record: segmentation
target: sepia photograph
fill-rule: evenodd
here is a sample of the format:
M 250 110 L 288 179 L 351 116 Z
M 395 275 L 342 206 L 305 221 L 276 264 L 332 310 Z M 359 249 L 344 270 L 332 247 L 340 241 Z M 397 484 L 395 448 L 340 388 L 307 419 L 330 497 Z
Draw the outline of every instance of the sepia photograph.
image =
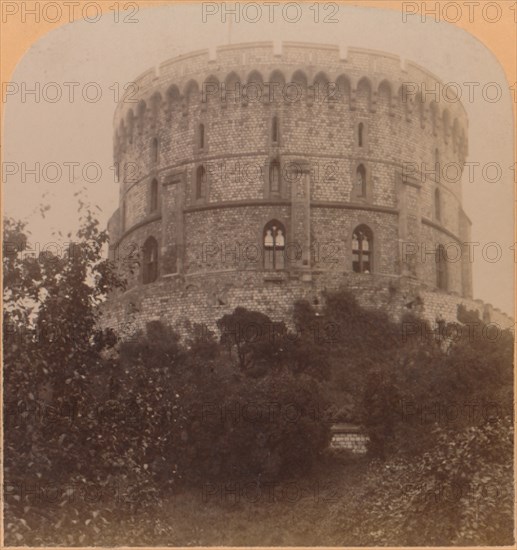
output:
M 517 96 L 517 9 L 508 1 L 173 2 L 169 0 L 107 1 L 1 1 L 2 331 L 2 547 L 515 547 L 514 418 L 516 106 Z

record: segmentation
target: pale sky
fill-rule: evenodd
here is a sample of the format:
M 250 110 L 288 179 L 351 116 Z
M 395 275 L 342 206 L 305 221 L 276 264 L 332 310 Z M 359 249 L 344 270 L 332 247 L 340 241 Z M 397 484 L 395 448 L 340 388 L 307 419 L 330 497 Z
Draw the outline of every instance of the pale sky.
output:
M 474 295 L 513 315 L 513 210 L 514 206 L 513 165 L 514 137 L 511 94 L 501 66 L 491 52 L 474 37 L 448 23 L 422 22 L 417 16 L 403 24 L 401 13 L 389 10 L 340 6 L 334 17 L 338 23 L 323 23 L 324 11 L 316 24 L 309 4 L 302 4 L 302 17 L 298 23 L 286 23 L 280 15 L 270 24 L 266 12 L 258 23 L 232 22 L 230 36 L 228 23 L 223 22 L 220 13 L 202 23 L 201 4 L 177 4 L 170 6 L 141 9 L 131 17 L 136 23 L 115 22 L 111 12 L 94 24 L 80 21 L 65 25 L 48 34 L 33 45 L 19 63 L 10 81 L 32 90 L 38 81 L 41 91 L 48 82 L 59 83 L 64 97 L 54 103 L 28 95 L 22 100 L 21 92 L 9 97 L 5 106 L 3 176 L 5 214 L 28 220 L 33 235 L 42 245 L 50 241 L 52 228 L 67 232 L 78 224 L 73 195 L 78 185 L 69 183 L 67 163 L 79 163 L 76 180 L 81 183 L 81 172 L 88 163 L 95 163 L 103 170 L 99 181 L 87 184 L 89 198 L 102 209 L 101 220 L 105 223 L 117 206 L 118 188 L 111 169 L 112 159 L 114 97 L 116 86 L 122 87 L 148 69 L 174 56 L 196 50 L 232 43 L 259 41 L 302 41 L 383 50 L 422 65 L 445 82 L 478 82 L 473 102 L 463 101 L 469 117 L 469 161 L 480 164 L 499 163 L 503 174 L 499 182 L 489 183 L 477 169 L 473 183 L 463 180 L 463 206 L 472 223 L 472 240 L 481 243 L 476 252 L 489 242 L 498 242 L 502 250 L 501 260 L 491 264 L 477 252 L 473 266 Z M 488 82 L 496 82 L 502 91 L 501 100 L 492 103 L 483 98 L 481 91 Z M 30 172 L 22 179 L 22 163 L 31 171 L 37 162 L 48 168 L 38 184 Z M 50 202 L 52 207 L 44 221 L 33 214 L 42 201 Z M 99 101 L 90 103 L 82 98 L 83 89 L 93 98 L 96 88 L 102 94 Z M 56 178 L 56 170 L 49 163 L 58 163 L 63 172 L 58 182 L 44 181 Z M 95 164 L 91 164 L 86 176 L 96 180 Z M 9 176 L 5 170 L 16 169 L 8 162 L 17 163 L 18 173 Z M 53 100 L 55 88 L 47 85 L 48 98 Z M 68 90 L 75 90 L 74 102 L 68 102 Z

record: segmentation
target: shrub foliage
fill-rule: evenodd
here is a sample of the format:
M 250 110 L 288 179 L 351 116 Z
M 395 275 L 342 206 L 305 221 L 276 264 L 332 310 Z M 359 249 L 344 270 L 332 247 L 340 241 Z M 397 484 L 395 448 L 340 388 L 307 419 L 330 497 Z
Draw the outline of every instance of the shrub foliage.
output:
M 410 315 L 396 323 L 383 312 L 362 309 L 348 292 L 327 293 L 322 307 L 301 300 L 293 305 L 293 327 L 288 327 L 258 312 L 238 308 L 219 319 L 220 339 L 199 325 L 190 325 L 190 336 L 183 341 L 169 327 L 155 321 L 129 342 L 119 342 L 113 332 L 97 330 L 99 306 L 110 291 L 125 286 L 113 265 L 101 257 L 107 239 L 87 204 L 81 205 L 82 226 L 66 254 L 60 257 L 48 253 L 35 257 L 24 253 L 29 237 L 25 225 L 7 218 L 4 225 L 4 483 L 7 541 L 11 544 L 102 544 L 102 534 L 123 517 L 142 517 L 166 496 L 215 482 L 276 483 L 317 472 L 330 441 L 330 423 L 340 421 L 360 423 L 369 437 L 368 473 L 357 501 L 339 501 L 318 526 L 322 539 L 345 544 L 353 533 L 354 544 L 508 544 L 512 543 L 513 336 L 503 331 L 494 338 L 477 315 L 461 309 L 458 324 L 439 324 L 436 330 Z M 457 492 L 444 503 L 440 492 L 444 486 Z M 142 528 L 140 535 L 150 541 L 153 533 Z M 362 509 L 362 499 L 370 502 L 367 510 Z

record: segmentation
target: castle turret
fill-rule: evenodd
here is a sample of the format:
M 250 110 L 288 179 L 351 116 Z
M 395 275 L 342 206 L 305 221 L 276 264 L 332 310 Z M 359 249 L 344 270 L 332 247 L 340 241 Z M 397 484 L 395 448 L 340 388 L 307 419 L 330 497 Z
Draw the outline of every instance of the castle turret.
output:
M 334 46 L 286 42 L 278 53 L 271 42 L 223 46 L 214 53 L 200 51 L 174 58 L 140 76 L 119 103 L 115 115 L 115 161 L 119 167 L 120 205 L 109 224 L 112 256 L 130 263 L 137 258 L 140 266 L 129 275 L 129 289 L 109 307 L 112 320 L 120 323 L 129 304 L 138 311 L 137 324 L 158 318 L 179 327 L 184 320 L 210 324 L 239 305 L 263 311 L 273 318 L 287 318 L 295 299 L 318 300 L 322 290 L 344 287 L 354 290 L 365 305 L 389 305 L 395 315 L 401 314 L 410 297 L 436 291 L 467 299 L 472 295 L 471 263 L 454 258 L 470 233 L 470 222 L 462 208 L 461 175 L 467 154 L 467 117 L 461 102 L 443 103 L 435 92 L 442 83 L 425 69 L 386 53 L 352 48 L 345 52 Z M 394 288 L 400 299 L 394 303 Z

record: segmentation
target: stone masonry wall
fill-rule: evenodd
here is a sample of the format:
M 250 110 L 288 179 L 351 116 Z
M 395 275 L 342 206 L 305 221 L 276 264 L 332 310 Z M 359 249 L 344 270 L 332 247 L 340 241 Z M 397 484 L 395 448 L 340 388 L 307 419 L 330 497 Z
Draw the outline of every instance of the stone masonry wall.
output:
M 457 248 L 470 235 L 470 222 L 461 208 L 461 182 L 444 176 L 444 167 L 451 163 L 462 172 L 468 149 L 466 114 L 461 103 L 442 105 L 412 92 L 416 85 L 432 89 L 439 79 L 422 68 L 386 53 L 352 48 L 343 53 L 338 47 L 291 42 L 276 50 L 271 42 L 225 46 L 213 52 L 198 51 L 165 62 L 136 79 L 137 94 L 122 99 L 115 113 L 114 158 L 119 163 L 120 205 L 109 223 L 111 256 L 133 269 L 126 293 L 115 293 L 104 306 L 103 323 L 129 335 L 149 321 L 161 319 L 184 333 L 187 319 L 214 329 L 216 320 L 239 305 L 265 312 L 275 320 L 289 320 L 295 299 L 306 298 L 315 304 L 324 289 L 348 288 L 367 307 L 385 307 L 397 318 L 419 301 L 424 302 L 419 312 L 434 323 L 437 319 L 456 320 L 457 302 L 473 303 L 485 315 L 511 322 L 501 313 L 471 301 L 471 265 L 463 261 L 447 261 L 447 290 L 437 291 L 437 264 L 432 255 L 438 244 Z M 263 257 L 264 226 L 272 219 L 283 226 L 287 244 L 296 250 L 303 241 L 303 260 L 287 258 L 283 269 L 272 272 Z M 352 272 L 352 236 L 358 225 L 366 225 L 373 234 L 370 274 Z M 142 285 L 142 245 L 151 236 L 158 242 L 158 280 Z M 365 171 L 365 193 L 357 192 L 357 170 L 361 165 Z M 279 188 L 272 187 L 272 164 L 279 167 Z M 308 200 L 294 199 L 303 189 L 307 180 Z M 151 199 L 154 181 L 158 187 L 157 209 Z
M 113 297 L 105 306 L 102 318 L 102 326 L 112 328 L 124 338 L 130 338 L 139 330 L 143 330 L 148 322 L 158 320 L 172 327 L 184 337 L 189 336 L 191 324 L 196 323 L 218 334 L 216 321 L 239 306 L 263 312 L 274 321 L 285 321 L 288 326 L 292 326 L 293 305 L 296 300 L 304 299 L 317 306 L 323 303 L 322 291 L 344 289 L 353 293 L 363 307 L 386 310 L 394 319 L 400 320 L 405 313 L 411 312 L 421 316 L 435 326 L 438 321 L 457 322 L 457 307 L 460 302 L 469 310 L 479 311 L 481 319 L 496 325 L 495 331 L 513 327 L 513 320 L 499 311 L 488 307 L 479 300 L 463 299 L 456 295 L 427 289 L 415 280 L 386 276 L 361 274 L 335 271 L 315 273 L 312 280 L 308 282 L 289 278 L 285 273 L 277 279 L 268 279 L 264 274 L 254 271 L 237 271 L 229 270 L 210 275 L 201 273 L 185 277 L 175 275 L 164 277 L 157 282 L 132 289 Z M 339 338 L 339 326 L 335 336 Z
M 368 436 L 360 432 L 360 428 L 357 426 L 345 424 L 336 424 L 332 426 L 332 439 L 330 445 L 331 449 L 350 451 L 353 454 L 365 454 L 367 451 L 367 445 L 369 440 Z

